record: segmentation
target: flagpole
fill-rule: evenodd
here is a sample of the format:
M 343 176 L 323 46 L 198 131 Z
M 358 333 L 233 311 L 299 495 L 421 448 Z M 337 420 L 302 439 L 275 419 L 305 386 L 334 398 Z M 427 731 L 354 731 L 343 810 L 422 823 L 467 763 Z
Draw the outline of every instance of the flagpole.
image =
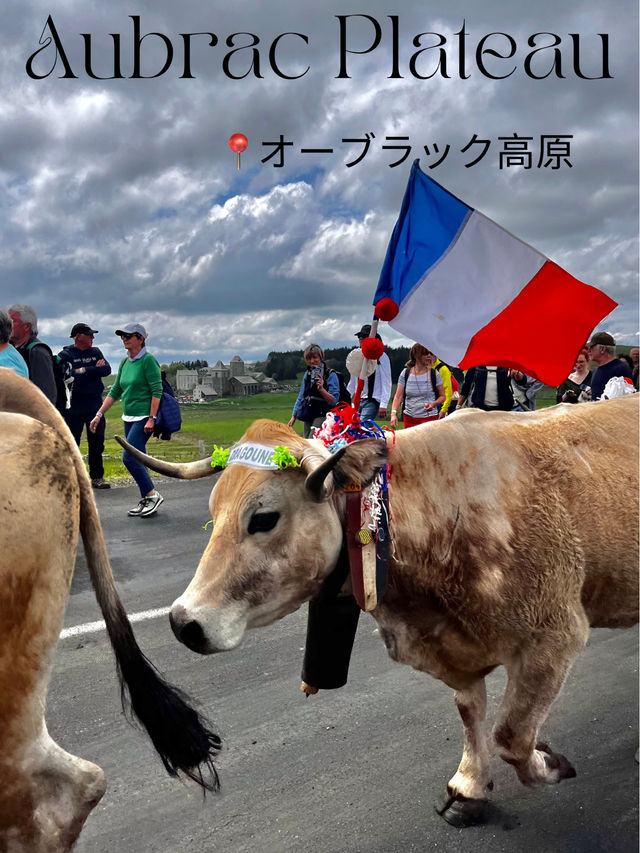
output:
M 352 403 L 353 408 L 358 412 L 362 392 L 365 380 L 369 374 L 369 368 L 372 360 L 363 357 L 362 365 L 357 383 L 356 391 Z M 371 325 L 370 337 L 375 338 L 377 333 L 378 323 L 379 322 L 378 318 L 374 313 Z

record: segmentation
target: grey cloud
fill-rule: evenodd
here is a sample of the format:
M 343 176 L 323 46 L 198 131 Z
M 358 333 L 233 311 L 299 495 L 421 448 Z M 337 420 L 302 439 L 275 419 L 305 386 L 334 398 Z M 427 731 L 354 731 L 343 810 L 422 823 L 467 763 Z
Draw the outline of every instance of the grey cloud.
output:
M 389 10 L 382 0 L 370 0 L 365 9 L 384 27 L 384 43 L 373 53 L 352 59 L 353 80 L 337 80 L 337 15 L 354 11 L 341 1 L 311 7 L 289 0 L 273 7 L 250 0 L 225 7 L 200 0 L 186 4 L 142 0 L 135 7 L 145 33 L 156 29 L 171 35 L 177 47 L 180 32 L 212 29 L 221 40 L 216 48 L 195 39 L 192 62 L 198 79 L 178 80 L 176 67 L 158 80 L 27 80 L 23 67 L 50 12 L 63 34 L 75 67 L 80 58 L 80 31 L 93 33 L 95 68 L 108 68 L 108 33 L 118 31 L 130 40 L 130 8 L 119 1 L 94 9 L 76 0 L 51 5 L 35 0 L 22 4 L 10 0 L 3 22 L 10 47 L 1 55 L 3 142 L 0 164 L 0 305 L 16 301 L 34 303 L 54 341 L 64 342 L 63 328 L 81 315 L 113 328 L 127 317 L 145 318 L 155 326 L 154 346 L 169 356 L 256 357 L 276 348 L 295 347 L 315 334 L 322 343 L 351 344 L 353 329 L 370 317 L 373 292 L 413 158 L 419 155 L 425 170 L 432 161 L 422 146 L 452 146 L 448 158 L 432 173 L 443 185 L 566 267 L 573 274 L 606 290 L 622 303 L 608 323 L 631 344 L 637 331 L 637 8 L 628 0 L 617 4 L 615 17 L 595 2 L 448 2 L 429 7 L 414 0 L 402 4 L 399 14 L 401 80 L 388 79 L 391 51 Z M 472 57 L 477 36 L 496 30 L 513 33 L 521 51 L 530 32 L 611 32 L 614 81 L 529 80 L 520 73 L 495 84 L 476 73 L 468 80 L 413 80 L 407 72 L 414 34 L 427 30 L 452 34 L 466 20 Z M 516 133 L 537 138 L 544 133 L 573 133 L 573 169 L 498 170 L 498 136 Z M 227 34 L 246 30 L 260 34 L 264 79 L 226 80 L 220 66 Z M 298 81 L 278 80 L 266 67 L 266 46 L 279 32 L 305 32 L 310 38 L 295 60 L 312 68 Z M 261 143 L 281 134 L 294 141 L 282 170 L 260 162 L 268 150 Z M 460 150 L 474 134 L 494 140 L 483 162 L 467 170 Z M 402 166 L 388 167 L 395 153 L 380 149 L 386 135 L 409 135 L 413 151 Z M 359 165 L 346 168 L 359 149 L 340 140 L 374 131 L 377 141 Z M 226 139 L 236 130 L 250 139 L 239 174 Z M 301 146 L 333 146 L 334 155 L 302 155 Z M 590 67 L 595 45 L 585 40 L 583 60 Z M 294 49 L 280 54 L 293 67 Z M 361 39 L 370 37 L 365 20 L 362 24 Z M 117 340 L 108 342 L 113 354 L 119 353 Z M 158 46 L 149 39 L 149 59 Z M 453 46 L 448 61 L 456 67 Z

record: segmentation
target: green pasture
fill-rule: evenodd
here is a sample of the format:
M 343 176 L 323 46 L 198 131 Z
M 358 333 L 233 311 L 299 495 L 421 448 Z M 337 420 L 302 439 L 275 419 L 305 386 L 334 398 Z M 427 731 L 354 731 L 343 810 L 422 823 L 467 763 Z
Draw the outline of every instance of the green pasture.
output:
M 208 403 L 181 404 L 183 422 L 181 431 L 173 435 L 170 441 L 151 438 L 147 445 L 148 454 L 170 461 L 190 461 L 210 455 L 214 444 L 227 447 L 239 439 L 253 421 L 263 417 L 285 423 L 289 420 L 297 393 L 269 393 L 256 395 L 246 399 L 223 399 Z M 104 455 L 105 479 L 117 481 L 130 479 L 121 459 L 122 450 L 114 438 L 115 434 L 123 436 L 122 406 L 119 401 L 107 412 L 105 451 Z M 79 448 L 86 458 L 87 444 L 84 436 Z M 297 422 L 295 426 L 301 435 L 302 425 Z
M 260 394 L 246 398 L 225 398 L 209 403 L 181 404 L 183 422 L 181 431 L 173 435 L 170 441 L 151 438 L 147 446 L 148 454 L 170 461 L 192 461 L 210 455 L 214 445 L 228 447 L 240 438 L 252 422 L 260 418 L 266 418 L 285 423 L 289 420 L 297 394 L 292 392 Z M 105 452 L 104 456 L 105 478 L 113 482 L 130 480 L 129 475 L 121 460 L 121 449 L 113 437 L 117 434 L 124 436 L 121 403 L 117 403 L 107 412 Z M 537 397 L 538 408 L 555 404 L 555 389 L 545 387 Z M 85 457 L 87 453 L 86 439 L 84 437 L 79 448 Z M 295 429 L 302 435 L 302 423 L 296 422 Z M 381 425 L 388 425 L 388 421 L 381 421 Z

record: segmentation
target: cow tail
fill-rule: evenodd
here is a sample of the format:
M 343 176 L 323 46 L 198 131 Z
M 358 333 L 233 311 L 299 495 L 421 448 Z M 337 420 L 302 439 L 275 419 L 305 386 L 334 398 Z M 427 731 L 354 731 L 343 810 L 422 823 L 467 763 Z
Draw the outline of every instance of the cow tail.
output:
M 118 595 L 88 475 L 75 442 L 63 418 L 34 384 L 11 371 L 0 367 L 0 410 L 25 414 L 51 427 L 66 441 L 69 453 L 73 457 L 80 491 L 80 528 L 91 579 L 116 658 L 124 712 L 138 719 L 147 731 L 169 774 L 177 777 L 180 772 L 197 782 L 203 789 L 212 791 L 219 788 L 219 778 L 212 761 L 220 747 L 220 738 L 210 730 L 208 721 L 192 708 L 185 695 L 165 681 L 139 648 L 126 613 Z
M 207 790 L 213 791 L 219 789 L 219 778 L 212 760 L 222 746 L 219 736 L 210 730 L 208 721 L 191 706 L 182 692 L 165 681 L 140 649 L 117 591 L 89 481 L 83 467 L 78 478 L 81 491 L 81 505 L 80 528 L 91 579 L 99 606 L 103 614 L 116 659 L 120 681 L 122 702 L 125 713 L 138 719 L 147 731 L 166 769 L 171 776 L 186 775 Z

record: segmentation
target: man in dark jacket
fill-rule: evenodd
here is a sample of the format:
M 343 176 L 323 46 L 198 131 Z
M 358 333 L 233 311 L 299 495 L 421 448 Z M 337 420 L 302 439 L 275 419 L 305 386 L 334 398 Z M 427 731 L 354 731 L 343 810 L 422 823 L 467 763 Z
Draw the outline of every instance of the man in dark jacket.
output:
M 65 419 L 78 445 L 85 427 L 87 436 L 89 472 L 93 487 L 99 489 L 111 488 L 104 478 L 103 453 L 104 449 L 105 419 L 101 418 L 95 433 L 88 429 L 89 424 L 100 407 L 104 388 L 102 378 L 110 375 L 111 367 L 99 349 L 93 346 L 94 335 L 98 332 L 85 323 L 75 323 L 69 336 L 74 339 L 74 344 L 65 347 L 58 355 L 60 361 L 67 362 L 70 366 L 73 383 L 70 404 L 70 408 L 66 410 Z
M 12 321 L 12 329 L 10 337 L 10 342 L 18 351 L 26 363 L 29 371 L 29 378 L 45 395 L 55 406 L 57 402 L 58 393 L 56 387 L 51 350 L 46 344 L 38 339 L 37 316 L 35 311 L 28 305 L 15 304 L 9 307 L 8 313 Z
M 511 383 L 510 371 L 506 367 L 486 366 L 479 366 L 468 369 L 460 393 L 458 408 L 462 407 L 465 401 L 469 398 L 469 406 L 487 411 L 511 411 L 514 407 L 514 400 Z

